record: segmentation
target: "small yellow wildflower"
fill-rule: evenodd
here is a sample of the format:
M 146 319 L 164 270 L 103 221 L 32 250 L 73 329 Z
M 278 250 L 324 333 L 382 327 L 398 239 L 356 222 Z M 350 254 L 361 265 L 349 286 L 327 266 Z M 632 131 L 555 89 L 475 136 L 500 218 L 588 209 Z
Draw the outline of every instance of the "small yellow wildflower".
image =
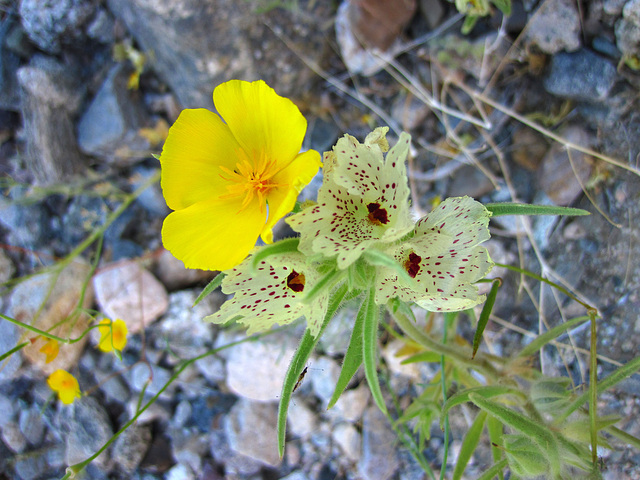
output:
M 78 382 L 74 376 L 64 370 L 58 369 L 49 376 L 47 382 L 50 388 L 58 394 L 60 400 L 66 405 L 73 403 L 75 398 L 81 398 L 82 395 L 79 386 Z
M 126 345 L 127 341 L 127 336 L 128 330 L 126 324 L 123 320 L 118 319 L 113 322 L 107 319 L 103 319 L 100 323 L 98 329 L 101 335 L 98 347 L 102 352 L 110 352 L 114 350 L 122 351 Z
M 51 339 L 47 339 L 44 345 L 40 348 L 39 352 L 44 354 L 46 357 L 45 363 L 49 363 L 53 361 L 57 356 L 59 352 L 59 345 L 57 340 Z
M 267 243 L 272 243 L 272 229 L 276 222 L 292 210 L 299 192 L 313 178 L 321 164 L 319 152 L 311 150 L 299 153 L 307 126 L 305 119 L 292 101 L 279 95 L 262 81 L 250 82 L 232 80 L 218 86 L 213 93 L 214 104 L 221 117 L 205 109 L 188 109 L 183 111 L 170 130 L 161 155 L 161 184 L 167 205 L 174 211 L 168 215 L 163 224 L 162 237 L 165 247 L 188 268 L 226 270 L 238 265 L 250 252 L 259 236 Z

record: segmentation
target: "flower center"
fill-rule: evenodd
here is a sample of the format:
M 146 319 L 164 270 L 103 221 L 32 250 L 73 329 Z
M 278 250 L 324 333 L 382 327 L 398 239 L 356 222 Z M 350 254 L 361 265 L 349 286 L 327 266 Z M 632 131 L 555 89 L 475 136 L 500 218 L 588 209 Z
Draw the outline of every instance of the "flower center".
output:
M 287 286 L 292 290 L 297 293 L 302 292 L 305 286 L 305 278 L 304 274 L 300 274 L 293 270 L 292 271 L 287 278 Z
M 244 197 L 239 212 L 243 210 L 257 197 L 262 212 L 264 209 L 268 193 L 274 188 L 284 186 L 273 182 L 273 176 L 279 172 L 276 161 L 271 159 L 265 158 L 264 154 L 259 154 L 253 157 L 253 161 L 250 161 L 245 152 L 238 152 L 239 160 L 233 170 L 223 166 L 219 166 L 224 173 L 219 175 L 230 183 L 227 186 L 228 194 L 223 195 L 219 198 Z
M 367 217 L 370 222 L 376 225 L 386 225 L 389 221 L 386 209 L 382 208 L 379 203 L 369 203 L 367 206 L 369 213 L 368 217 Z
M 411 252 L 408 257 L 408 258 L 404 263 L 404 268 L 408 273 L 411 278 L 415 278 L 419 272 L 421 267 L 420 268 L 420 263 L 422 258 L 414 252 Z

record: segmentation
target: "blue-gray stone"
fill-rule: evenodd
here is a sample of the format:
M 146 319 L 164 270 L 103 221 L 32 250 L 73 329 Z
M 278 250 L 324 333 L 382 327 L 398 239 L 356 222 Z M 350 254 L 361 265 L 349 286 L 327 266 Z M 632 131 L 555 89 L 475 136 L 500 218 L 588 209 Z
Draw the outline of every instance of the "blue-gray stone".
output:
M 586 49 L 582 49 L 573 53 L 558 53 L 552 57 L 550 69 L 544 80 L 544 87 L 547 92 L 557 96 L 574 100 L 591 102 L 601 100 L 607 97 L 617 78 L 617 74 L 615 66 L 602 57 Z

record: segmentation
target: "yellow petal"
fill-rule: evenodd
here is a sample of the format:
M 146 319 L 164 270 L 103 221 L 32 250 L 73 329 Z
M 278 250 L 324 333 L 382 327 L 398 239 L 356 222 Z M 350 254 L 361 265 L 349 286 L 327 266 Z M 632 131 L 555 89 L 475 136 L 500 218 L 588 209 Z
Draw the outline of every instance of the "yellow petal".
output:
M 187 207 L 199 201 L 227 193 L 227 182 L 221 178 L 220 165 L 233 170 L 238 160 L 237 152 L 240 148 L 229 129 L 216 114 L 204 109 L 188 109 L 183 111 L 169 131 L 160 159 L 162 168 L 161 183 L 163 194 L 169 208 L 176 210 Z
M 75 377 L 66 371 L 61 369 L 55 371 L 48 377 L 47 382 L 50 388 L 57 393 L 61 401 L 65 404 L 69 404 L 73 403 L 74 399 L 82 397 L 78 382 Z
M 250 157 L 262 152 L 284 168 L 293 160 L 300 151 L 307 126 L 306 120 L 292 101 L 279 95 L 263 81 L 248 82 L 237 80 L 232 80 L 217 86 L 213 93 L 215 107 L 227 124 L 238 142 Z
M 210 270 L 225 270 L 237 265 L 245 258 L 253 247 L 266 222 L 266 208 L 261 208 L 257 197 L 241 211 L 242 199 L 232 199 L 222 200 L 215 198 L 194 204 L 187 208 L 169 214 L 164 221 L 162 232 L 163 245 L 177 258 L 183 261 L 186 267 Z
M 294 206 L 299 193 L 313 178 L 317 173 L 320 166 L 322 165 L 319 153 L 314 150 L 310 150 L 298 155 L 295 159 L 289 166 L 278 173 L 274 178 L 274 183 L 284 186 L 276 188 L 269 192 L 267 199 L 269 210 L 269 215 L 264 229 L 261 234 L 262 239 L 267 243 L 272 243 L 272 229 L 278 221 L 292 210 Z

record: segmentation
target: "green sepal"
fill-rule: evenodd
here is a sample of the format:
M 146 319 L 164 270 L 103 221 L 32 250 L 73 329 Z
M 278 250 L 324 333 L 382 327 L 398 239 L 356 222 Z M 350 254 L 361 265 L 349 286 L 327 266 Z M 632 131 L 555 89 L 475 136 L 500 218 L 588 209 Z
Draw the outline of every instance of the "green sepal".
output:
M 473 343 L 472 357 L 474 359 L 482 339 L 482 335 L 489 319 L 489 317 L 494 305 L 498 289 L 502 283 L 501 279 L 493 279 L 492 286 L 488 295 L 479 318 L 474 336 Z
M 552 215 L 579 216 L 590 215 L 590 212 L 582 209 L 567 207 L 562 207 L 550 205 L 538 205 L 511 203 L 491 203 L 485 205 L 485 208 L 491 212 L 493 216 L 518 215 Z
M 226 276 L 224 272 L 221 272 L 213 278 L 207 285 L 199 295 L 192 306 L 192 308 L 194 307 L 213 291 L 220 287 L 224 278 Z
M 360 366 L 363 362 L 363 327 L 365 311 L 364 302 L 358 312 L 354 326 L 352 330 L 350 341 L 343 362 L 342 368 L 333 394 L 328 404 L 327 409 L 332 408 L 340 397 L 355 374 Z
M 292 253 L 298 251 L 299 237 L 293 237 L 291 238 L 283 239 L 269 245 L 263 246 L 252 255 L 251 269 L 255 271 L 259 263 L 263 261 L 267 258 L 273 255 L 278 255 Z
M 375 289 L 371 288 L 364 300 L 361 309 L 364 309 L 363 336 L 363 359 L 365 375 L 374 400 L 379 409 L 388 417 L 388 412 L 381 391 L 377 371 L 377 342 L 378 326 L 380 311 L 374 300 L 375 294 Z
M 509 16 L 511 13 L 511 1 L 509 0 L 492 0 L 492 3 L 504 14 L 502 15 Z
M 327 326 L 339 308 L 348 292 L 347 284 L 342 284 L 330 297 L 324 321 L 317 336 L 311 335 L 310 330 L 306 330 L 298 348 L 295 353 L 287 370 L 282 388 L 278 411 L 277 424 L 278 451 L 281 459 L 284 453 L 287 415 L 291 397 L 294 387 L 312 352 Z

